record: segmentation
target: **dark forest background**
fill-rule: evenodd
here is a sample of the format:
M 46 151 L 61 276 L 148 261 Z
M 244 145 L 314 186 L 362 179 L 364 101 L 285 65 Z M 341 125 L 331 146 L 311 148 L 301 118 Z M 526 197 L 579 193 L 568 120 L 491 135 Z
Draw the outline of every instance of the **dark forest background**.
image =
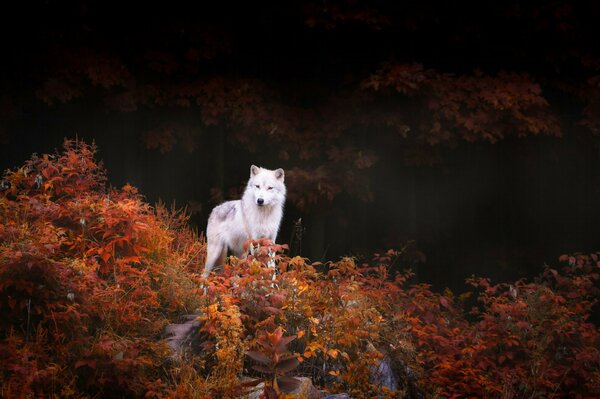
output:
M 417 271 L 418 278 L 440 288 L 460 289 L 466 275 L 490 275 L 495 281 L 533 275 L 564 253 L 599 249 L 600 140 L 598 136 L 600 101 L 599 3 L 594 1 L 485 2 L 392 2 L 352 1 L 166 3 L 162 5 L 47 1 L 4 9 L 0 33 L 3 57 L 0 66 L 0 168 L 14 168 L 35 152 L 43 154 L 61 146 L 63 137 L 96 140 L 112 185 L 134 184 L 148 200 L 187 205 L 199 230 L 203 230 L 211 208 L 221 201 L 239 197 L 252 163 L 270 168 L 285 167 L 289 198 L 278 242 L 289 242 L 295 220 L 301 218 L 305 229 L 301 254 L 317 261 L 345 255 L 363 255 L 416 241 L 404 260 Z

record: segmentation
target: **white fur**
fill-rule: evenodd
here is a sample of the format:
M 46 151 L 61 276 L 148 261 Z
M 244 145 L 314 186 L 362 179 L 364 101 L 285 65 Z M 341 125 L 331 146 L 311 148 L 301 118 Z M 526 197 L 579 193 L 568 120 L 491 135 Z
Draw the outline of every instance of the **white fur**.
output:
M 240 257 L 244 256 L 243 244 L 249 239 L 267 238 L 274 242 L 277 236 L 282 218 L 286 192 L 283 169 L 269 170 L 252 165 L 249 181 L 241 200 L 229 201 L 215 207 L 209 216 L 207 228 L 207 254 L 206 263 L 203 275 L 207 276 L 214 267 L 222 265 L 227 255 L 227 249 L 231 250 L 235 256 Z M 258 203 L 262 201 L 262 206 Z

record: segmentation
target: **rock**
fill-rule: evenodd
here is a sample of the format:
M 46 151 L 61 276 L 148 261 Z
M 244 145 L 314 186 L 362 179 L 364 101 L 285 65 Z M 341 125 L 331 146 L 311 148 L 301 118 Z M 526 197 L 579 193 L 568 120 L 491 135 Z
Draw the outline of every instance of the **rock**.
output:
M 331 394 L 324 397 L 321 399 L 353 399 L 348 394 L 344 393 L 340 394 Z
M 395 376 L 389 363 L 386 359 L 381 359 L 377 365 L 371 368 L 371 382 L 375 385 L 380 388 L 386 387 L 391 391 L 398 391 L 398 384 Z
M 294 395 L 292 397 L 296 399 L 321 399 L 323 396 L 322 392 L 315 387 L 312 383 L 311 379 L 307 377 L 294 377 L 301 381 L 301 385 L 293 391 L 289 392 L 290 395 Z
M 176 354 L 183 355 L 188 350 L 200 324 L 198 320 L 198 313 L 184 316 L 188 320 L 181 324 L 172 324 L 167 326 L 164 333 L 168 336 L 166 340 L 168 344 Z
M 311 379 L 307 377 L 294 377 L 301 381 L 300 386 L 296 389 L 286 394 L 286 398 L 291 399 L 323 399 L 324 394 L 313 385 Z M 260 383 L 247 394 L 243 399 L 258 399 L 262 393 L 264 388 L 264 383 Z M 349 399 L 349 397 L 343 397 L 335 398 L 333 399 Z
M 374 385 L 380 388 L 386 387 L 391 391 L 398 391 L 398 384 L 396 376 L 395 376 L 389 361 L 389 357 L 384 353 L 384 357 L 379 360 L 377 364 L 371 367 L 370 372 L 370 382 Z M 375 353 L 381 353 L 369 342 L 367 345 L 367 351 Z
M 263 393 L 264 385 L 264 383 L 260 383 L 251 389 L 244 397 L 244 399 L 259 399 L 261 394 Z

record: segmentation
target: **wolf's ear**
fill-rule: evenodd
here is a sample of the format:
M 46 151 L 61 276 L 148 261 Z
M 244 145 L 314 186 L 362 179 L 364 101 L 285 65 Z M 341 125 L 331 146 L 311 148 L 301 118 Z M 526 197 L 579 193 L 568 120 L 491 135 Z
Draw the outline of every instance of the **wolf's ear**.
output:
M 279 180 L 283 181 L 284 179 L 284 170 L 281 168 L 278 169 L 273 172 L 275 173 L 275 177 Z
M 256 165 L 251 165 L 250 172 L 251 172 L 251 176 L 254 176 L 258 174 L 259 172 L 259 167 L 255 166 Z

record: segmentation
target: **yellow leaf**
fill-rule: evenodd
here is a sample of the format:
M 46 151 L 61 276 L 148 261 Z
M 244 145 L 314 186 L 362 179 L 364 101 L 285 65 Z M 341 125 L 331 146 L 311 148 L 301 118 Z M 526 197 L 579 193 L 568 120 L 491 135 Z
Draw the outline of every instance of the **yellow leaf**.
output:
M 308 289 L 308 285 L 305 285 L 299 289 L 297 295 L 300 295 L 301 294 Z
M 218 310 L 218 303 L 214 303 L 214 304 L 209 305 L 208 309 L 209 313 L 216 313 Z

